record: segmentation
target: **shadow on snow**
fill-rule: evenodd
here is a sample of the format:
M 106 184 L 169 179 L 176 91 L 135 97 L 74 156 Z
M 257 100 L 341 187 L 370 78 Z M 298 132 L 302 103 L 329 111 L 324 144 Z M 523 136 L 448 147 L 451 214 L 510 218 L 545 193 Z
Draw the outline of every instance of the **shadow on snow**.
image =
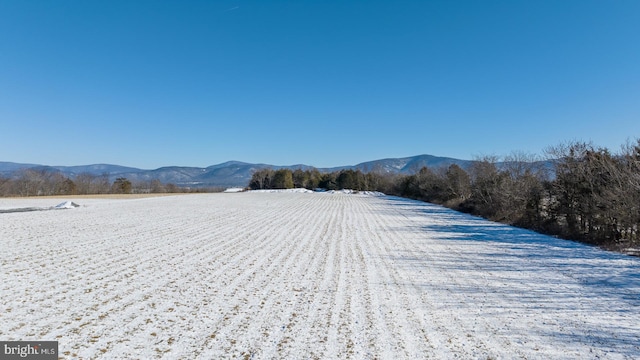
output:
M 474 311 L 480 311 L 483 316 L 498 316 L 511 309 L 518 309 L 522 314 L 557 313 L 575 320 L 577 325 L 565 324 L 572 330 L 565 333 L 549 331 L 542 335 L 570 343 L 578 342 L 629 355 L 638 356 L 640 349 L 637 341 L 640 330 L 615 323 L 615 317 L 637 319 L 640 314 L 640 258 L 609 252 L 587 245 L 544 235 L 531 231 L 493 222 L 436 205 L 402 198 L 387 197 L 402 218 L 405 225 L 388 230 L 407 234 L 405 238 L 413 240 L 415 247 L 408 249 L 396 249 L 389 259 L 402 268 L 407 276 L 405 286 L 420 286 L 427 293 L 444 293 L 445 302 L 438 305 L 443 309 L 474 306 L 460 302 L 458 297 L 447 299 L 446 294 L 456 294 L 467 300 L 480 301 L 485 298 L 492 298 Z M 424 278 L 424 268 L 432 269 L 429 273 L 444 273 L 449 280 Z M 609 324 L 594 319 L 611 318 L 614 322 Z

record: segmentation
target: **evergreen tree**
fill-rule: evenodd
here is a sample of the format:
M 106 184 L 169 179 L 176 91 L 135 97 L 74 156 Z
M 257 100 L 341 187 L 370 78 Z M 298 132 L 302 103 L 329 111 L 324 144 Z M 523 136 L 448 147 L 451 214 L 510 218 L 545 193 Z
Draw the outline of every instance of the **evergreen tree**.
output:
M 123 177 L 120 177 L 115 180 L 111 188 L 111 192 L 115 194 L 130 194 L 132 191 L 132 182 Z
M 290 189 L 294 187 L 293 176 L 292 171 L 288 169 L 282 169 L 275 171 L 272 182 L 271 183 L 271 187 L 275 189 Z

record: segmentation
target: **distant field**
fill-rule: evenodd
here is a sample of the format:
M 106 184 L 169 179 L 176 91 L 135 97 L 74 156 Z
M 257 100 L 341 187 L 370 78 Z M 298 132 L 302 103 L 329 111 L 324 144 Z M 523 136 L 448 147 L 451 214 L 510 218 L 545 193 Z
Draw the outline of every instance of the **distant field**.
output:
M 352 359 L 452 358 L 471 359 L 583 359 L 587 358 L 632 359 L 640 357 L 640 259 L 612 253 L 467 216 L 437 206 L 392 197 L 334 193 L 239 193 L 140 197 L 63 197 L 82 205 L 73 209 L 0 214 L 0 340 L 58 340 L 62 358 L 105 359 L 157 358 Z M 0 209 L 56 205 L 57 198 L 0 198 Z
M 160 197 L 170 196 L 193 195 L 184 193 L 160 193 L 156 194 L 101 194 L 79 195 L 66 195 L 44 196 L 14 197 L 0 197 L 0 214 L 8 209 L 18 209 L 31 208 L 46 209 L 57 205 L 66 201 L 71 201 L 82 204 L 92 203 L 92 200 L 127 200 L 153 198 Z
M 99 194 L 77 195 L 66 195 L 44 196 L 16 197 L 0 198 L 0 204 L 2 201 L 2 199 L 40 199 L 44 200 L 49 199 L 132 199 L 154 197 L 172 196 L 181 195 L 188 195 L 185 193 L 151 193 L 149 194 Z

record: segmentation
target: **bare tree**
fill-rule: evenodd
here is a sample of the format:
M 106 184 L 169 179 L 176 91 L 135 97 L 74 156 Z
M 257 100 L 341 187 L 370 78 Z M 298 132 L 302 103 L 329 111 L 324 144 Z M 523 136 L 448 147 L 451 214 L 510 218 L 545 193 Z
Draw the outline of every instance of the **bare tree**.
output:
M 469 174 L 471 179 L 471 195 L 464 205 L 467 210 L 485 217 L 495 220 L 504 220 L 504 197 L 502 191 L 502 187 L 504 183 L 504 173 L 499 172 L 496 165 L 497 157 L 491 156 L 486 156 L 473 162 L 469 170 Z
M 446 180 L 446 191 L 447 201 L 453 201 L 456 206 L 470 197 L 471 193 L 471 180 L 466 171 L 456 164 L 452 164 L 447 169 L 445 174 Z
M 162 193 L 166 192 L 166 189 L 164 185 L 162 184 L 160 180 L 156 179 L 155 179 L 151 181 L 150 185 L 150 189 L 152 193 Z
M 275 172 L 271 169 L 264 168 L 266 169 L 261 169 L 254 172 L 250 181 L 249 186 L 252 189 L 267 189 L 272 187 L 271 183 Z
M 111 192 L 117 194 L 128 194 L 132 193 L 132 182 L 127 179 L 123 177 L 120 177 L 115 180 L 111 188 Z

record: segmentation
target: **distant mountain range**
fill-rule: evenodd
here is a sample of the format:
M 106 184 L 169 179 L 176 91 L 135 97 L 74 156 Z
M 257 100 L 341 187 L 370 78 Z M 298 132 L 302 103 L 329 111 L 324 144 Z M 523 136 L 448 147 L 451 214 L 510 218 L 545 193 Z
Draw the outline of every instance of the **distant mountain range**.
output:
M 203 168 L 172 166 L 149 170 L 106 164 L 99 164 L 79 166 L 50 166 L 34 164 L 24 164 L 8 162 L 0 162 L 0 176 L 7 177 L 16 176 L 21 170 L 30 169 L 57 171 L 73 180 L 78 174 L 87 173 L 98 176 L 107 174 L 111 182 L 120 176 L 133 181 L 148 181 L 157 179 L 164 183 L 173 183 L 180 186 L 199 187 L 223 187 L 246 186 L 256 170 L 264 168 L 281 169 L 311 169 L 313 166 L 303 165 L 280 166 L 265 164 L 254 164 L 235 161 L 231 161 Z M 345 166 L 329 168 L 317 168 L 323 172 L 339 171 L 345 169 L 360 170 L 364 172 L 398 173 L 403 174 L 413 173 L 425 166 L 430 168 L 445 167 L 455 163 L 463 168 L 468 168 L 474 161 L 427 155 L 419 155 L 405 158 L 391 158 L 366 162 L 351 166 Z

